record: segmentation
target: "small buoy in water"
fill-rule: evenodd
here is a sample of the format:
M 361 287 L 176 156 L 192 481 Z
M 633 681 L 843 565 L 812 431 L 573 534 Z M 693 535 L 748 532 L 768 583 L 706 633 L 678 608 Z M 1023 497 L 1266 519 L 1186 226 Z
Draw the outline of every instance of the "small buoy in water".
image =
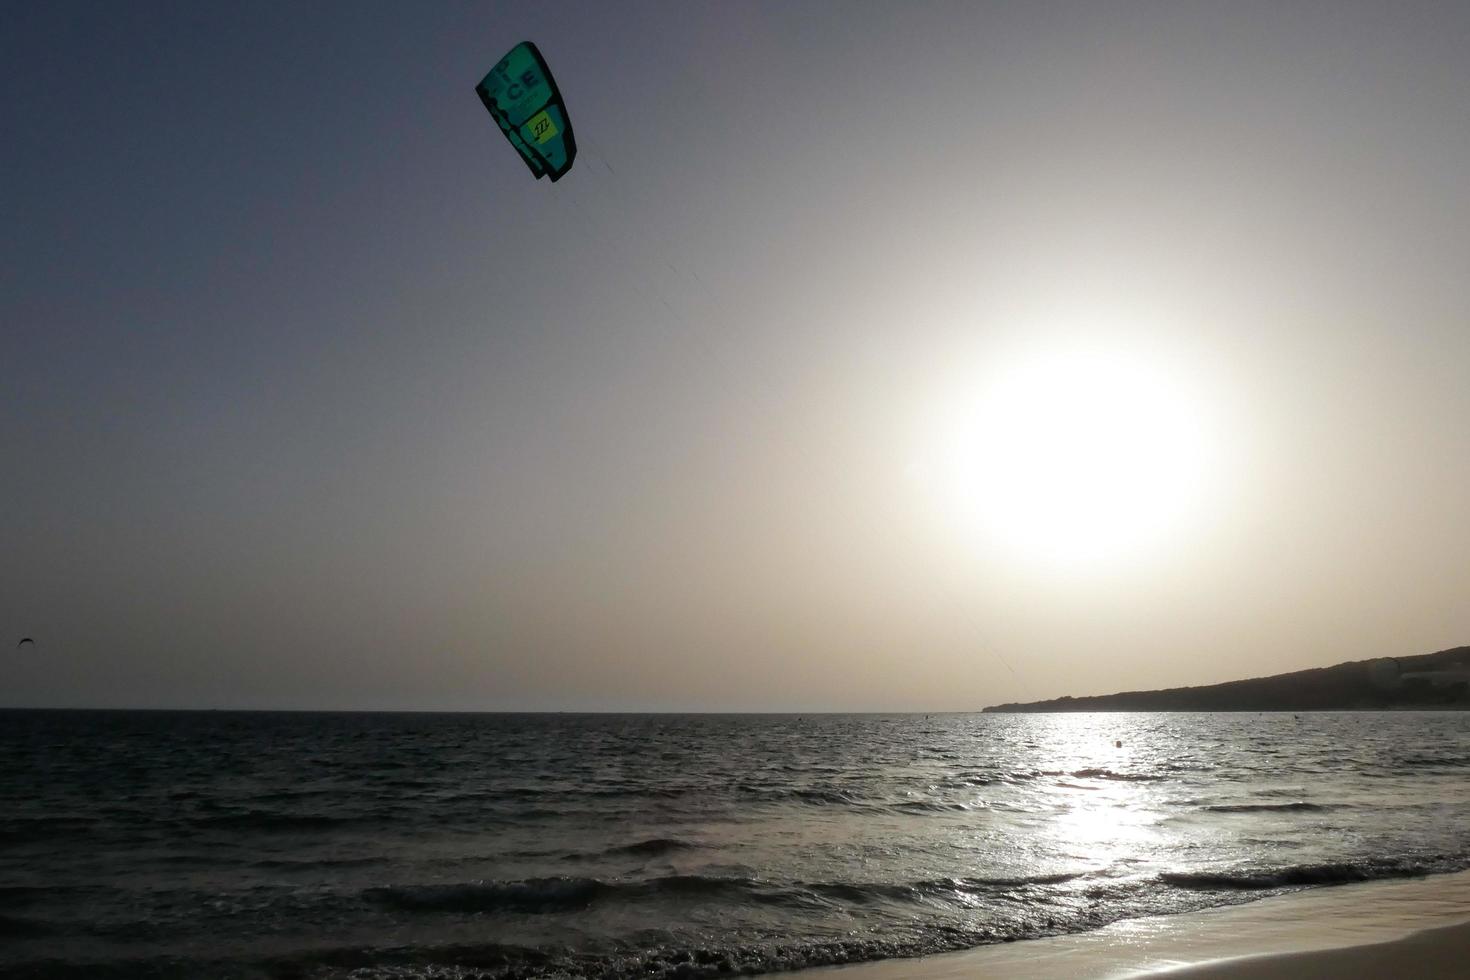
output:
M 1115 748 L 1122 748 L 1123 744 L 1121 740 L 1115 740 Z

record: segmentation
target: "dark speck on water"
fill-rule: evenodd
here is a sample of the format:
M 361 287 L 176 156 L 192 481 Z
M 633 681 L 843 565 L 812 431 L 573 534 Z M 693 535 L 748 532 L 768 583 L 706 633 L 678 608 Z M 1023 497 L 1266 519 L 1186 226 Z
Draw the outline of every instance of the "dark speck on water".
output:
M 1470 713 L 722 716 L 294 714 L 7 711 L 0 717 L 0 974 L 8 978 L 436 978 L 714 977 L 918 954 L 1089 929 L 1126 917 L 1191 910 L 1300 888 L 1465 869 L 1470 859 Z

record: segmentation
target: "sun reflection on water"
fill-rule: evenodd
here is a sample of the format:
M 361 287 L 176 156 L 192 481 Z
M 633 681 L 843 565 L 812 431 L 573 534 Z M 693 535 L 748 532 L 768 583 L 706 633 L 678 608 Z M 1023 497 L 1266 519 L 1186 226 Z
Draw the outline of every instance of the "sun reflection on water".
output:
M 1124 733 L 1129 726 L 1094 715 L 1060 715 L 1046 720 L 1037 733 L 1051 761 L 1046 770 L 1055 775 L 1044 784 L 1047 802 L 1052 809 L 1051 828 L 1066 857 L 1085 862 L 1090 870 L 1099 871 L 1146 861 L 1164 845 L 1154 800 L 1158 794 L 1153 752 Z

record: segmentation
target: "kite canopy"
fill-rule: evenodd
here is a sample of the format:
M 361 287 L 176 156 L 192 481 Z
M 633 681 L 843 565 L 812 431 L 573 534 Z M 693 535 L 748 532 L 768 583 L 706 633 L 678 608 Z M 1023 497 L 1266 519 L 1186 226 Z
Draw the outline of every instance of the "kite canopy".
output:
M 17 650 L 21 650 L 29 648 L 34 648 L 35 644 L 33 639 L 29 637 L 25 637 L 20 640 L 17 645 Z
M 532 42 L 525 41 L 512 48 L 476 87 L 476 92 L 505 135 L 537 178 L 548 175 L 554 183 L 570 169 L 576 155 L 576 146 L 570 122 L 560 92 L 540 52 Z

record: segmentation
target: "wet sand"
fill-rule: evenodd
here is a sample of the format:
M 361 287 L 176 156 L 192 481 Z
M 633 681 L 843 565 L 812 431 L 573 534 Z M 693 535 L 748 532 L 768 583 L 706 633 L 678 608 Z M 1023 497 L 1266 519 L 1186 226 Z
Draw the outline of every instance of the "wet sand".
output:
M 1470 923 L 1419 932 L 1400 940 L 1385 943 L 1303 953 L 1241 958 L 1152 975 L 1169 980 L 1325 980 L 1339 978 L 1387 978 L 1410 977 L 1420 980 L 1462 980 L 1470 975 Z
M 1363 883 L 1311 890 L 1197 913 L 1126 920 L 1090 933 L 1006 944 L 923 958 L 805 970 L 816 980 L 900 980 L 905 977 L 956 980 L 1003 977 L 1013 980 L 1058 980 L 1080 978 L 1111 980 L 1149 976 L 1178 980 L 1290 980 L 1408 977 L 1429 979 L 1470 977 L 1470 872 L 1403 881 Z

